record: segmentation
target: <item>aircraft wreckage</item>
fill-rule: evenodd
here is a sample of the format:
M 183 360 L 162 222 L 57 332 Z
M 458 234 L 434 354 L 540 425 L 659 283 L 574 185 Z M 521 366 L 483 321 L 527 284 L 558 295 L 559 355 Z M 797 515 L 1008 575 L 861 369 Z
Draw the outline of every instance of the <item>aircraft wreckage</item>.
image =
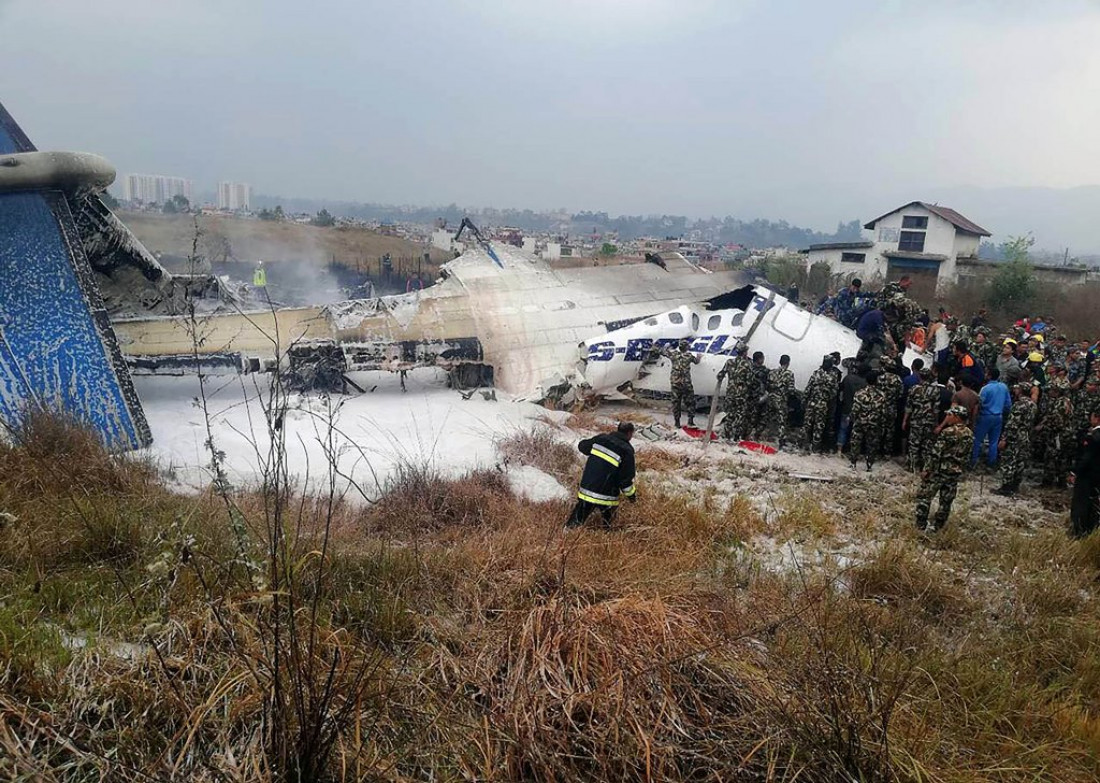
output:
M 495 385 L 527 399 L 569 402 L 571 397 L 669 391 L 668 363 L 653 350 L 688 338 L 703 360 L 691 370 L 698 395 L 714 394 L 718 370 L 740 343 L 775 358 L 786 352 L 800 388 L 827 352 L 855 355 L 860 343 L 852 331 L 831 320 L 811 314 L 740 272 L 710 272 L 676 254 L 649 257 L 650 263 L 556 269 L 512 247 L 478 240 L 470 250 L 444 266 L 436 284 L 412 293 L 313 307 L 281 308 L 240 299 L 215 277 L 170 275 L 107 208 L 98 195 L 113 181 L 114 171 L 102 157 L 77 153 L 39 153 L 0 105 L 0 420 L 11 428 L 31 405 L 60 408 L 89 422 L 116 448 L 138 448 L 152 441 L 130 374 L 285 372 L 306 386 L 331 387 L 349 371 L 377 369 L 400 371 L 426 366 L 446 367 L 458 386 Z

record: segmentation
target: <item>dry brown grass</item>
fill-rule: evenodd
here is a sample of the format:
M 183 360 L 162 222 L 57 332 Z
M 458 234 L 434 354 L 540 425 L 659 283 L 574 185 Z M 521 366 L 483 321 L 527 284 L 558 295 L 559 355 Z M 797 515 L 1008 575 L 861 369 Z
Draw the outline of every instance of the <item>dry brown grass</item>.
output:
M 957 616 L 972 608 L 963 591 L 943 568 L 930 561 L 927 555 L 904 542 L 894 542 L 883 547 L 871 558 L 854 568 L 848 576 L 851 592 L 856 597 L 891 603 L 910 611 L 926 613 L 935 617 Z
M 636 443 L 636 465 L 639 472 L 647 470 L 662 472 L 668 472 L 686 468 L 693 460 L 687 456 L 675 453 L 659 446 Z
M 999 538 L 975 523 L 929 547 L 906 535 L 847 572 L 814 569 L 731 577 L 733 553 L 766 527 L 750 499 L 673 489 L 654 474 L 640 482 L 640 501 L 621 508 L 615 530 L 561 530 L 569 502 L 533 504 L 513 496 L 496 471 L 448 479 L 416 466 L 395 478 L 378 504 L 337 509 L 340 531 L 323 568 L 313 546 L 325 504 L 303 498 L 300 555 L 290 563 L 304 603 L 319 602 L 315 669 L 332 672 L 340 706 L 357 694 L 321 780 L 600 780 L 921 781 L 1096 780 L 1100 737 L 1100 623 L 1095 546 L 1067 544 L 1060 531 L 1018 532 Z M 56 446 L 35 453 L 19 448 L 0 453 L 2 508 L 19 507 L 20 522 L 0 535 L 0 777 L 27 780 L 275 780 L 265 738 L 270 690 L 251 668 L 269 659 L 273 610 L 271 592 L 231 577 L 237 556 L 216 498 L 174 496 L 142 474 L 80 477 L 82 517 L 69 495 L 40 480 Z M 784 525 L 827 540 L 843 523 L 801 491 L 775 498 Z M 91 547 L 81 525 L 92 515 L 126 524 Z M 265 497 L 246 493 L 237 499 L 245 517 L 264 513 Z M 90 638 L 86 650 L 67 649 L 58 628 Z M 43 531 L 32 548 L 18 544 L 27 523 Z M 357 688 L 352 675 L 366 671 L 367 687 Z M 148 568 L 173 556 L 167 573 Z
M 582 456 L 576 448 L 559 440 L 553 429 L 542 427 L 533 430 L 516 432 L 499 440 L 496 445 L 498 450 L 508 463 L 535 467 L 554 477 L 565 486 L 571 486 L 577 478 Z
M 353 267 L 358 259 L 377 265 L 377 259 L 388 252 L 394 259 L 420 257 L 428 248 L 400 238 L 387 236 L 366 229 L 341 227 L 323 228 L 289 222 L 275 222 L 241 219 L 224 216 L 202 216 L 200 226 L 204 232 L 225 237 L 229 242 L 235 257 L 248 264 L 257 260 L 305 262 L 323 266 L 333 261 Z M 191 253 L 194 234 L 192 215 L 160 215 L 152 213 L 121 212 L 119 216 L 150 251 L 185 258 Z M 449 254 L 431 249 L 433 262 L 437 264 L 450 260 Z M 425 268 L 424 275 L 430 275 L 431 271 Z

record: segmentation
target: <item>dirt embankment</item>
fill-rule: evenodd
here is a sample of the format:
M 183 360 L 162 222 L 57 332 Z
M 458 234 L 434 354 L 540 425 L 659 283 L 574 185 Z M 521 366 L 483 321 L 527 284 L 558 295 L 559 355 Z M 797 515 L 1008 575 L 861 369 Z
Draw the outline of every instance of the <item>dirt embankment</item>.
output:
M 377 266 L 379 257 L 389 253 L 395 264 L 400 260 L 413 262 L 431 249 L 427 246 L 362 228 L 342 227 L 325 228 L 290 222 L 274 222 L 219 216 L 200 216 L 198 220 L 202 233 L 199 252 L 217 262 L 230 261 L 253 262 L 305 261 L 325 265 L 334 262 L 354 268 L 359 264 L 365 271 Z M 190 215 L 160 215 L 148 213 L 122 212 L 119 217 L 151 252 L 173 257 L 185 257 L 191 253 L 194 236 L 194 217 Z M 448 254 L 432 249 L 433 265 L 449 260 Z

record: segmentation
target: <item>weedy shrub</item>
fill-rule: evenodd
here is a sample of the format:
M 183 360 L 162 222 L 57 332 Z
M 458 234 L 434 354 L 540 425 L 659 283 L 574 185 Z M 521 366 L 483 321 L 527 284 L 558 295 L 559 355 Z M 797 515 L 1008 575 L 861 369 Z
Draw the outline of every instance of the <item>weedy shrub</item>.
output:
M 499 451 L 506 461 L 534 467 L 554 477 L 564 485 L 571 486 L 577 479 L 581 455 L 575 446 L 560 441 L 551 429 L 542 427 L 528 431 L 518 431 L 499 440 L 496 445 Z
M 399 465 L 378 499 L 364 516 L 365 523 L 370 531 L 397 534 L 412 534 L 455 526 L 474 527 L 498 523 L 502 516 L 502 510 L 514 507 L 515 501 L 505 475 L 497 470 L 476 470 L 458 478 L 446 478 L 431 464 L 406 462 Z
M 56 412 L 35 410 L 28 412 L 20 426 L 11 432 L 11 444 L 0 443 L 0 474 L 5 476 L 4 486 L 5 502 L 14 505 L 43 494 L 59 495 L 102 492 L 123 493 L 145 490 L 155 482 L 156 475 L 151 465 L 133 457 L 110 454 L 96 433 L 70 416 Z
M 871 558 L 852 568 L 846 577 L 853 596 L 897 604 L 907 611 L 917 611 L 936 617 L 958 616 L 969 607 L 969 602 L 961 589 L 953 583 L 951 575 L 904 542 L 894 542 L 884 546 Z
M 498 736 L 487 741 L 483 761 L 499 768 L 505 779 L 545 781 L 574 780 L 646 780 L 708 778 L 713 770 L 738 765 L 738 718 L 755 710 L 752 683 L 739 677 L 742 664 L 731 648 L 718 652 L 716 642 L 689 608 L 674 608 L 657 599 L 625 598 L 588 604 L 554 598 L 516 618 L 494 644 L 486 645 L 457 666 L 484 712 L 493 715 Z

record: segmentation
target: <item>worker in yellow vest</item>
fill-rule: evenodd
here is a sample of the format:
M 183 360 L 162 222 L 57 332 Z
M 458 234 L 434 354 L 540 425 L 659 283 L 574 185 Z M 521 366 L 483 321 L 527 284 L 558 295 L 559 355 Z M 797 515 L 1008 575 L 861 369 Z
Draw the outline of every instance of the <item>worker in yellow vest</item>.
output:
M 263 265 L 262 259 L 258 264 L 254 272 L 253 281 L 253 286 L 259 288 L 265 288 L 267 283 L 266 271 Z

